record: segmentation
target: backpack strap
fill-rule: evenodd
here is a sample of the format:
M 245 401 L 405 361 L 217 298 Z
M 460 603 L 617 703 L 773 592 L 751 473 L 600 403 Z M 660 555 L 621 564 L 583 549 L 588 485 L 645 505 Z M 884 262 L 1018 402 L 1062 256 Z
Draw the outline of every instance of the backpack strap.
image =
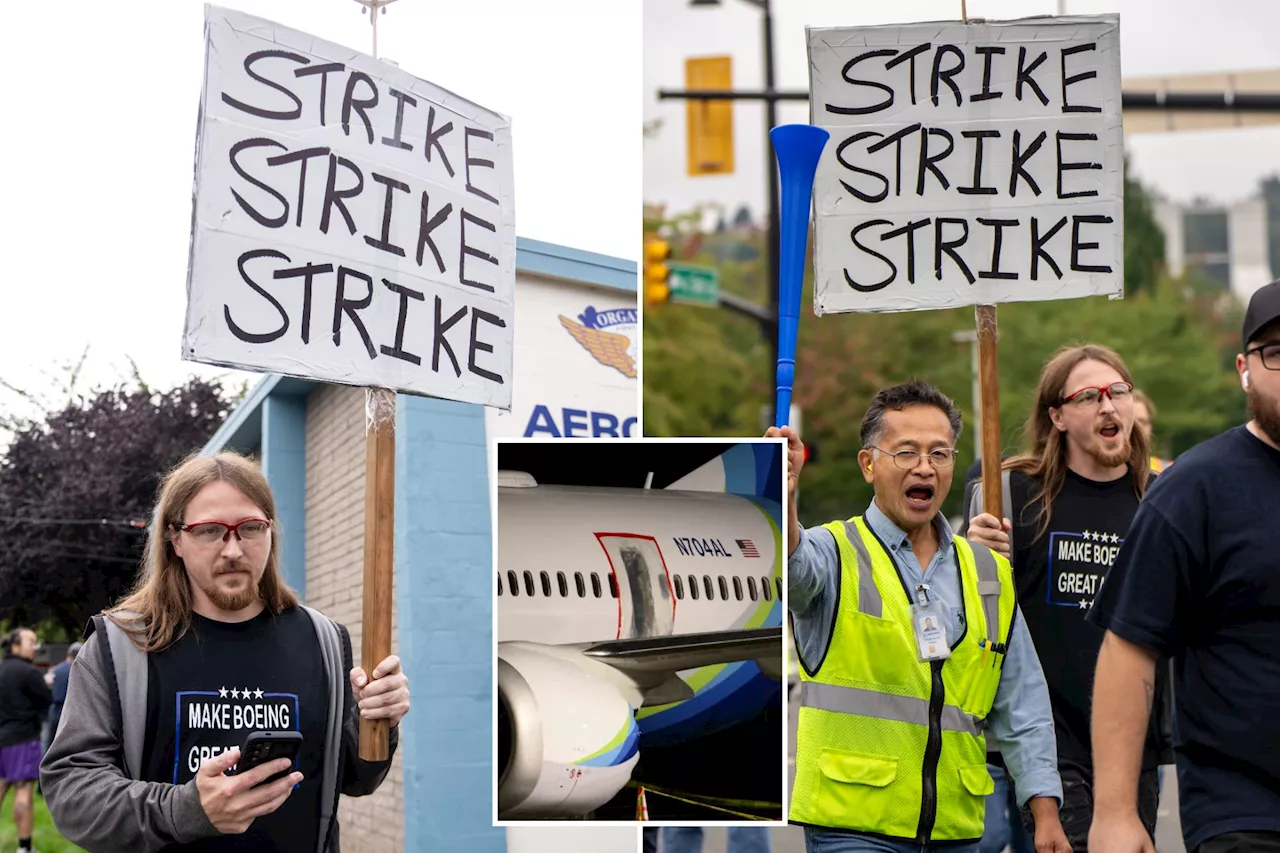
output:
M 304 605 L 300 605 L 312 620 L 319 643 L 328 681 L 329 695 L 325 745 L 321 781 L 318 852 L 322 853 L 327 848 L 333 821 L 336 816 L 342 761 L 342 739 L 344 719 L 344 701 L 348 675 L 344 666 L 344 653 L 349 656 L 350 641 L 334 622 L 318 611 Z
M 127 632 L 111 619 L 99 613 L 92 618 L 86 627 L 85 636 L 86 640 L 95 633 L 98 637 L 114 713 L 119 722 L 123 749 L 122 761 L 125 774 L 132 779 L 140 779 L 147 718 L 148 667 L 146 653 L 137 648 Z

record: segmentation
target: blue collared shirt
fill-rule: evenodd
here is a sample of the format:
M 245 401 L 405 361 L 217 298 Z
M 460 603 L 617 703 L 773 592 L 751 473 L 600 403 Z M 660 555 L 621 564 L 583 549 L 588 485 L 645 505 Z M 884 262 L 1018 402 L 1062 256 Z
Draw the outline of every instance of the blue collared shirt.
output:
M 1021 611 L 1015 614 L 1014 625 L 993 707 L 986 721 L 990 736 L 995 737 L 1022 805 L 1031 797 L 1054 797 L 1061 803 L 1062 789 L 1057 767 L 1056 739 L 1046 681 Z M 789 608 L 794 619 L 795 639 L 804 663 L 820 660 L 833 630 L 840 563 L 838 548 L 830 531 L 820 527 L 802 530 L 801 540 L 788 560 Z M 940 546 L 927 568 L 923 571 L 907 536 L 872 502 L 863 516 L 867 524 L 886 546 L 908 586 L 928 583 L 931 597 L 939 600 L 949 617 L 949 637 L 958 637 L 964 630 L 964 613 L 953 531 L 940 513 L 934 520 Z

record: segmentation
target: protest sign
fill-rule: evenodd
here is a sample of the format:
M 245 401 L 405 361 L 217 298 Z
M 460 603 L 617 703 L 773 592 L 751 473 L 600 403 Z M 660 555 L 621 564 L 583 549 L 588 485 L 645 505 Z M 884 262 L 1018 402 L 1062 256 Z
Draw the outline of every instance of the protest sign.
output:
M 516 247 L 510 120 L 369 56 L 256 17 L 208 5 L 206 12 L 205 74 L 196 148 L 194 203 L 183 358 L 194 361 L 446 398 L 510 410 Z
M 1103 295 L 1119 299 L 1123 294 L 1123 170 L 1118 15 L 1001 21 L 809 29 L 811 122 L 832 134 L 818 166 L 814 192 L 815 313 L 904 311 Z

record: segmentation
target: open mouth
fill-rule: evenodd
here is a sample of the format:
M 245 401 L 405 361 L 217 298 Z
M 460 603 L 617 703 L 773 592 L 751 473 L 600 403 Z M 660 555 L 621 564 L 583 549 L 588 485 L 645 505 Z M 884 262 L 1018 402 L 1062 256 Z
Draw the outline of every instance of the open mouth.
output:
M 921 484 L 909 487 L 905 493 L 907 501 L 909 507 L 916 509 L 925 509 L 930 508 L 935 491 L 934 486 Z
M 1117 437 L 1120 433 L 1120 427 L 1116 424 L 1108 424 L 1101 429 L 1101 434 L 1104 438 L 1111 439 Z

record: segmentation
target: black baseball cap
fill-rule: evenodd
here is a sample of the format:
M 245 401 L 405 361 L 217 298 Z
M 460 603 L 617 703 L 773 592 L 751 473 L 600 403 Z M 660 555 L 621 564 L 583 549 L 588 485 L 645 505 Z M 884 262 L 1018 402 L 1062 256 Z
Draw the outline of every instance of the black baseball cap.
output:
M 1280 279 L 1270 283 L 1257 290 L 1250 299 L 1243 323 L 1243 344 L 1245 349 L 1265 327 L 1275 321 L 1280 320 Z

